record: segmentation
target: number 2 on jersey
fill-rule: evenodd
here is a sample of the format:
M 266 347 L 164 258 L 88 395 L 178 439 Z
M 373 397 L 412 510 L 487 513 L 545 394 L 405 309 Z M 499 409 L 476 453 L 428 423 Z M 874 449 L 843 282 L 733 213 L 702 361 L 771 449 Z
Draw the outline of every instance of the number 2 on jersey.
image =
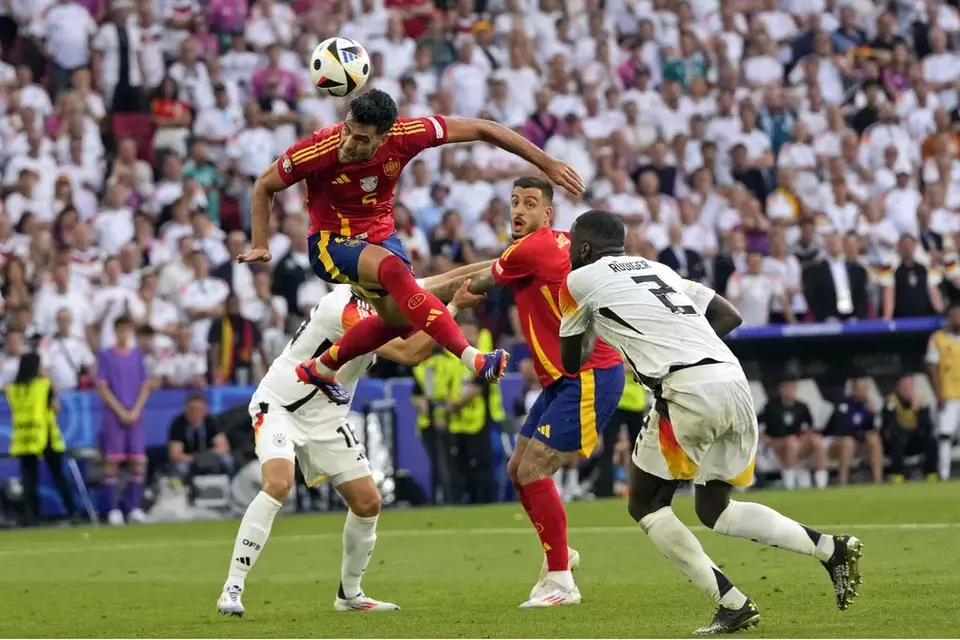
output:
M 687 315 L 698 315 L 696 308 L 690 305 L 676 305 L 671 301 L 669 296 L 678 292 L 668 285 L 658 275 L 643 275 L 641 276 L 633 276 L 632 280 L 638 284 L 654 283 L 658 286 L 649 290 L 660 302 L 674 314 Z

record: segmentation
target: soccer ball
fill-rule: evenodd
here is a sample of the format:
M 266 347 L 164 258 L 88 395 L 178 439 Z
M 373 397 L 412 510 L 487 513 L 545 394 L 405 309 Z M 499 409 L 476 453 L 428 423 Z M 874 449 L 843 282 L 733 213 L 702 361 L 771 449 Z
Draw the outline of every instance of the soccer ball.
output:
M 310 61 L 310 72 L 313 81 L 321 93 L 329 96 L 344 97 L 363 87 L 367 81 L 371 68 L 370 59 L 365 49 L 357 42 L 351 39 L 342 37 L 332 37 L 320 43 L 312 53 Z

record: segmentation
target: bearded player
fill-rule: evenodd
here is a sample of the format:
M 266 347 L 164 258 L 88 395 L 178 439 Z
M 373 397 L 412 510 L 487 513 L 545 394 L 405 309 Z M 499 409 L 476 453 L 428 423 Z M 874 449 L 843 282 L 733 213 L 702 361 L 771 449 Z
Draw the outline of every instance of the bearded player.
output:
M 617 214 L 595 209 L 579 216 L 571 230 L 569 250 L 573 269 L 561 289 L 561 346 L 563 367 L 570 372 L 579 369 L 596 338 L 616 347 L 642 382 L 654 391 L 655 402 L 633 450 L 629 494 L 629 513 L 656 546 L 680 571 L 719 605 L 712 624 L 695 631 L 699 634 L 731 633 L 756 625 L 761 617 L 755 604 L 741 592 L 706 554 L 694 534 L 673 514 L 672 496 L 683 481 L 695 482 L 695 510 L 702 523 L 716 532 L 812 556 L 825 567 L 833 583 L 837 606 L 843 611 L 860 594 L 860 541 L 851 536 L 824 534 L 794 521 L 764 505 L 731 499 L 735 487 L 747 487 L 752 481 L 757 448 L 758 426 L 749 385 L 739 362 L 721 338 L 742 323 L 735 307 L 708 287 L 683 279 L 670 268 L 657 262 L 624 255 L 625 227 Z
M 522 608 L 577 604 L 582 599 L 570 571 L 579 563 L 579 554 L 568 548 L 566 511 L 552 477 L 560 467 L 590 456 L 604 427 L 619 403 L 624 385 L 624 371 L 620 356 L 610 346 L 600 342 L 591 358 L 573 373 L 564 373 L 560 358 L 560 331 L 559 289 L 570 269 L 567 234 L 551 230 L 553 189 L 549 181 L 525 176 L 515 180 L 511 197 L 511 223 L 514 242 L 493 265 L 491 272 L 494 282 L 513 289 L 525 339 L 529 347 L 542 390 L 520 431 L 514 452 L 508 463 L 508 473 L 522 505 L 539 535 L 546 557 L 541 576 Z
M 226 580 L 217 605 L 219 613 L 240 617 L 246 612 L 241 600 L 246 578 L 266 544 L 276 515 L 294 484 L 295 459 L 311 485 L 326 478 L 342 496 L 349 509 L 343 531 L 343 553 L 340 585 L 333 605 L 336 612 L 397 610 L 397 605 L 372 599 L 363 593 L 360 582 L 374 548 L 381 499 L 364 452 L 348 424 L 349 407 L 331 403 L 314 388 L 306 389 L 297 379 L 296 369 L 302 360 L 327 347 L 353 325 L 376 312 L 350 285 L 339 285 L 324 297 L 270 368 L 251 398 L 250 411 L 254 425 L 257 457 L 261 460 L 262 490 L 249 505 L 240 524 Z M 491 262 L 469 265 L 423 282 L 438 298 L 451 299 L 450 314 L 479 303 L 483 296 L 468 293 L 468 278 L 480 268 L 485 279 Z M 430 355 L 435 342 L 421 331 L 408 339 L 395 339 L 378 349 L 375 354 L 403 364 L 415 365 Z M 363 372 L 373 364 L 376 355 L 368 354 L 354 360 L 343 369 L 342 379 L 352 391 Z M 473 291 L 485 290 L 493 284 L 473 283 Z
M 393 203 L 397 181 L 405 165 L 423 149 L 451 143 L 485 141 L 517 155 L 539 168 L 553 181 L 577 195 L 584 189 L 581 179 L 569 165 L 551 157 L 518 134 L 492 121 L 451 117 L 399 118 L 396 104 L 387 93 L 373 89 L 352 100 L 345 121 L 322 129 L 293 145 L 257 179 L 252 195 L 252 251 L 237 257 L 240 262 L 268 261 L 271 257 L 267 248 L 271 196 L 301 181 L 306 181 L 307 205 L 311 220 L 309 248 L 314 273 L 330 284 L 349 283 L 363 288 L 378 312 L 355 325 L 319 357 L 306 360 L 298 370 L 300 380 L 315 385 L 332 401 L 344 405 L 349 399 L 345 388 L 335 380 L 338 369 L 348 362 L 416 329 L 422 330 L 487 382 L 500 380 L 509 356 L 503 349 L 484 355 L 468 344 L 458 326 L 437 297 L 417 285 L 409 258 L 395 230 Z M 389 308 L 382 296 L 389 296 L 397 304 Z

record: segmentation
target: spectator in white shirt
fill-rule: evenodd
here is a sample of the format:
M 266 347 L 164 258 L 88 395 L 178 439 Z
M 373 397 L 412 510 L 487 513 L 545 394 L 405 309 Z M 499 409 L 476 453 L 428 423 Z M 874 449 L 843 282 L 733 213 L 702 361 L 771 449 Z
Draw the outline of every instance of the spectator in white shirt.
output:
M 51 84 L 51 93 L 54 99 L 70 84 L 70 77 L 73 71 L 90 63 L 91 40 L 97 30 L 97 26 L 87 9 L 73 0 L 61 0 L 48 11 L 43 24 L 43 36 L 47 51 L 53 63 L 53 72 Z
M 191 324 L 193 349 L 197 351 L 205 351 L 208 345 L 209 330 L 213 320 L 223 315 L 225 301 L 229 293 L 229 286 L 221 280 L 210 276 L 210 264 L 205 254 L 197 249 L 190 258 L 194 271 L 194 280 L 182 288 L 178 301 L 182 314 Z
M 232 256 L 227 250 L 225 244 L 226 235 L 221 228 L 213 224 L 205 212 L 198 209 L 191 212 L 191 219 L 195 248 L 205 254 L 213 269 L 230 260 Z
M 177 244 L 177 257 L 163 267 L 160 273 L 158 284 L 158 293 L 164 299 L 173 301 L 182 289 L 194 279 L 194 272 L 190 258 L 196 250 L 193 236 L 182 236 Z
M 51 335 L 57 331 L 57 314 L 62 308 L 70 309 L 72 314 L 72 323 L 70 329 L 70 335 L 79 339 L 87 339 L 86 327 L 89 322 L 91 311 L 87 297 L 76 287 L 71 286 L 70 277 L 70 267 L 66 263 L 56 264 L 53 270 L 51 285 L 43 289 L 38 293 L 35 304 L 34 315 L 39 335 Z
M 95 65 L 100 71 L 100 87 L 106 100 L 114 110 L 132 110 L 142 106 L 142 96 L 138 89 L 143 85 L 141 49 L 143 34 L 141 30 L 131 28 L 130 15 L 133 3 L 128 0 L 114 0 L 111 6 L 111 21 L 101 26 L 93 43 Z M 126 71 L 125 77 L 121 78 L 121 72 Z
M 104 207 L 98 213 L 93 222 L 93 229 L 97 244 L 107 256 L 116 256 L 119 252 L 120 247 L 134 239 L 133 211 L 124 204 L 127 199 L 128 191 L 126 187 L 120 184 L 114 184 L 108 188 Z
M 4 389 L 12 383 L 16 377 L 19 367 L 20 359 L 24 351 L 23 345 L 24 341 L 24 330 L 19 326 L 12 326 L 8 328 L 4 337 L 4 348 L 0 355 L 0 388 Z
M 74 391 L 81 385 L 86 387 L 92 384 L 96 359 L 87 341 L 71 335 L 72 315 L 70 309 L 63 308 L 56 315 L 57 331 L 53 334 L 40 340 L 37 350 L 47 371 L 55 392 Z
M 271 282 L 269 273 L 260 270 L 253 278 L 253 287 L 254 295 L 240 300 L 241 315 L 254 323 L 261 332 L 264 350 L 270 359 L 274 358 L 283 350 L 286 340 L 284 329 L 288 313 L 286 298 L 271 293 Z
M 114 327 L 116 320 L 122 316 L 132 316 L 135 304 L 136 293 L 118 284 L 121 271 L 119 259 L 115 257 L 108 257 L 104 264 L 104 282 L 95 290 L 92 301 L 92 313 L 90 318 L 88 335 L 91 335 L 91 343 L 97 351 L 113 347 L 116 342 Z M 141 316 L 134 318 L 135 324 L 139 324 L 145 320 Z
M 787 322 L 794 322 L 795 318 L 789 301 L 786 296 L 781 281 L 763 272 L 763 255 L 759 252 L 753 251 L 747 253 L 747 267 L 745 273 L 735 273 L 729 277 L 725 296 L 739 309 L 745 326 L 769 324 L 772 305 L 775 300 L 779 302 Z
M 454 96 L 455 113 L 469 117 L 476 117 L 484 106 L 487 96 L 487 85 L 484 71 L 473 64 L 475 45 L 472 36 L 462 35 L 457 41 L 458 61 L 446 69 L 440 83 L 442 87 L 450 91 Z
M 214 87 L 214 94 L 215 104 L 210 108 L 201 111 L 194 125 L 194 134 L 197 138 L 206 140 L 209 146 L 211 158 L 214 162 L 220 163 L 226 160 L 226 144 L 239 133 L 244 125 L 243 116 L 238 108 L 230 104 L 229 97 L 224 85 L 219 84 Z
M 197 350 L 193 347 L 192 332 L 190 326 L 185 323 L 177 326 L 174 336 L 174 346 L 163 354 L 158 367 L 158 373 L 162 379 L 163 386 L 169 388 L 202 388 L 206 387 L 207 367 L 207 359 L 205 351 Z

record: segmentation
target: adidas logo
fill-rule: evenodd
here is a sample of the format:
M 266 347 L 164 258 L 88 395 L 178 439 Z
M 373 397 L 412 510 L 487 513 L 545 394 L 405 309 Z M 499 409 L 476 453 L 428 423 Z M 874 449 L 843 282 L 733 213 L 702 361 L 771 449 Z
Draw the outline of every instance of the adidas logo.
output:
M 428 313 L 427 321 L 425 325 L 427 327 L 429 327 L 431 323 L 442 315 L 442 311 L 435 309 L 431 309 Z
M 245 566 L 251 566 L 250 558 L 248 557 L 238 557 L 234 559 L 239 563 Z
M 337 178 L 332 181 L 332 184 L 343 185 L 351 182 L 348 176 L 344 174 L 340 174 Z
M 537 428 L 538 432 L 546 438 L 550 438 L 551 429 L 550 425 L 543 425 Z

